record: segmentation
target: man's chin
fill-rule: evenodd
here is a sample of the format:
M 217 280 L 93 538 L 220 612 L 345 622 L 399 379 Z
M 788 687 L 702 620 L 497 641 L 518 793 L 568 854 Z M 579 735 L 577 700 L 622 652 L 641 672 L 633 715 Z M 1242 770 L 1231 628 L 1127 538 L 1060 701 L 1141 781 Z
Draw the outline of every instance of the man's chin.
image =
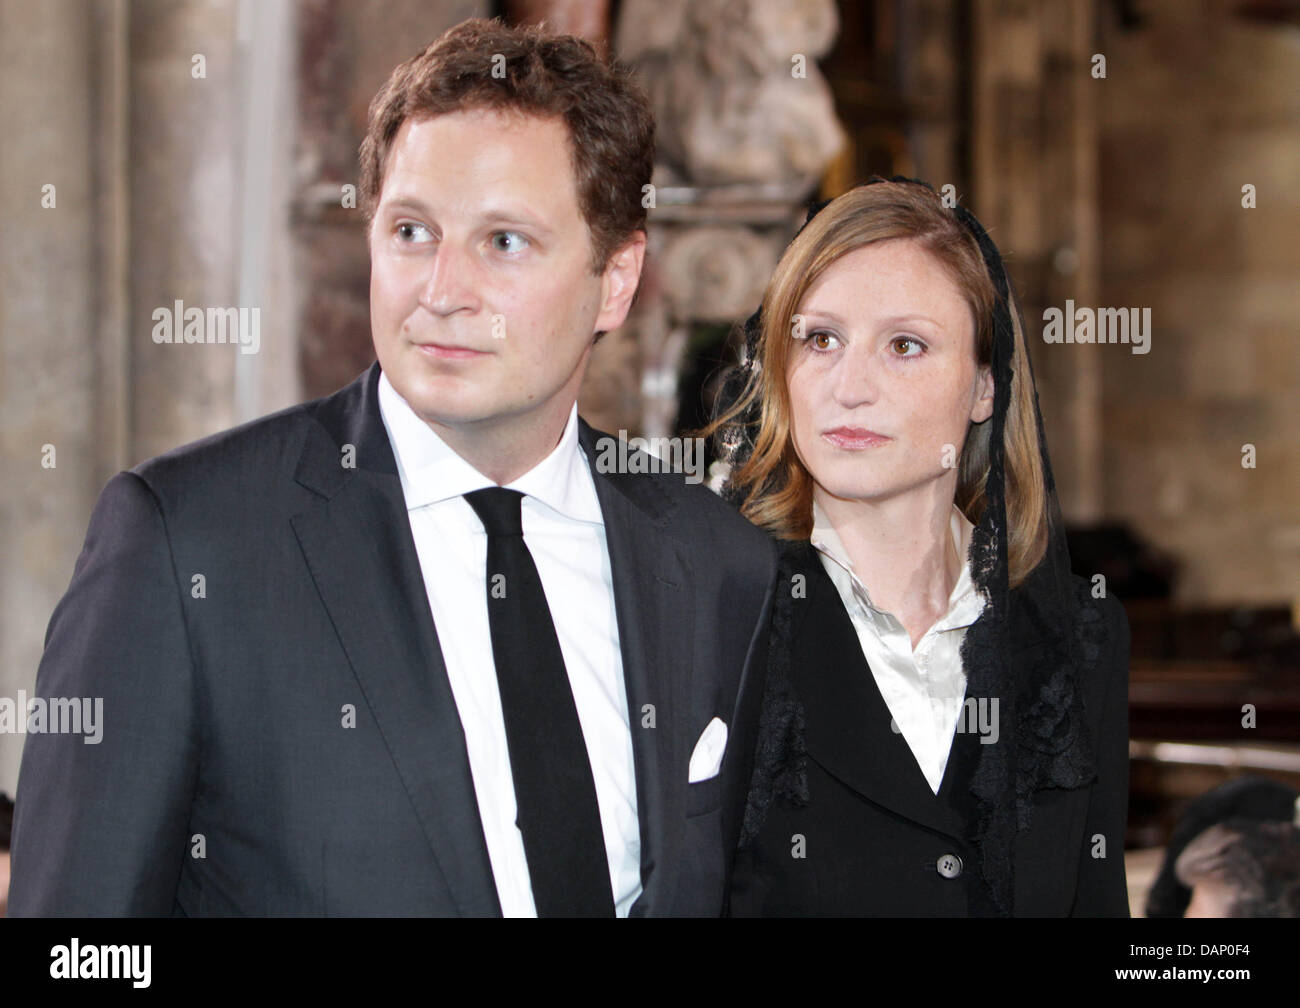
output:
M 459 377 L 408 373 L 388 376 L 392 386 L 414 412 L 427 422 L 451 424 L 474 423 L 490 418 L 501 409 L 501 404 L 491 396 L 491 390 L 479 387 L 482 383 L 470 383 Z
M 422 397 L 414 401 L 407 400 L 413 411 L 426 423 L 434 427 L 459 428 L 471 429 L 491 424 L 495 420 L 501 419 L 500 411 L 488 404 L 450 402 L 444 397 Z

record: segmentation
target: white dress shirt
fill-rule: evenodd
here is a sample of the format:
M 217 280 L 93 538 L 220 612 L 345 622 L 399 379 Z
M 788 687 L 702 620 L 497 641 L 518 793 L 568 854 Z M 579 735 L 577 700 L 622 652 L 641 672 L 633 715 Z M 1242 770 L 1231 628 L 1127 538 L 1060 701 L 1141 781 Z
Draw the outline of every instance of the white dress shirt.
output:
M 850 616 L 877 687 L 932 790 L 938 794 L 964 701 L 966 679 L 959 652 L 968 627 L 978 619 L 987 601 L 973 583 L 967 558 L 973 526 L 954 504 L 948 530 L 963 560 L 959 576 L 950 595 L 947 613 L 926 632 L 913 650 L 909 633 L 892 614 L 874 607 L 866 588 L 857 577 L 841 541 L 823 510 L 813 501 L 814 528 L 810 539 Z
M 431 611 L 463 730 L 476 797 L 501 908 L 505 916 L 537 916 L 521 833 L 515 824 L 516 801 L 491 642 L 486 595 L 486 531 L 463 494 L 497 485 L 449 448 L 380 375 L 379 406 L 394 451 Z M 640 892 L 640 836 L 631 735 L 604 521 L 587 459 L 579 443 L 576 403 L 557 447 L 531 470 L 506 486 L 525 494 L 520 508 L 524 538 L 539 573 L 555 627 L 591 763 L 617 915 L 625 917 Z

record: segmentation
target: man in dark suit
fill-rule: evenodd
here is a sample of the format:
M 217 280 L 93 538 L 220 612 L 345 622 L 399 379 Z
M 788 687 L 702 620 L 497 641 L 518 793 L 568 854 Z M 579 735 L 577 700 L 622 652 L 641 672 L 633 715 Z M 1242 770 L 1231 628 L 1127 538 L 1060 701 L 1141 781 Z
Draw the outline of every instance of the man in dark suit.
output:
M 151 460 L 111 480 L 97 504 L 72 582 L 50 621 L 37 695 L 103 698 L 98 744 L 70 734 L 28 734 L 18 789 L 11 914 L 653 915 L 719 913 L 739 825 L 776 568 L 770 540 L 681 474 L 610 471 L 611 441 L 577 419 L 576 398 L 595 340 L 623 322 L 639 281 L 645 245 L 642 187 L 652 171 L 653 125 L 644 96 L 582 42 L 480 21 L 463 23 L 396 70 L 372 105 L 360 184 L 372 253 L 371 318 L 378 363 L 344 390 Z

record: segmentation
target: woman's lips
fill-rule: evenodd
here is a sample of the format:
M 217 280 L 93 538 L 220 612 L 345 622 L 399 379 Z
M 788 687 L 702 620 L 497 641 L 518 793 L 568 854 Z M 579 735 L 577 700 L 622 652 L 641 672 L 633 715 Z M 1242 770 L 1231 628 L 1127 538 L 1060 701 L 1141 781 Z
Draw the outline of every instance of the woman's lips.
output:
M 822 437 L 838 448 L 849 450 L 861 450 L 882 445 L 893 439 L 889 437 L 863 428 L 845 427 L 840 427 L 823 432 Z

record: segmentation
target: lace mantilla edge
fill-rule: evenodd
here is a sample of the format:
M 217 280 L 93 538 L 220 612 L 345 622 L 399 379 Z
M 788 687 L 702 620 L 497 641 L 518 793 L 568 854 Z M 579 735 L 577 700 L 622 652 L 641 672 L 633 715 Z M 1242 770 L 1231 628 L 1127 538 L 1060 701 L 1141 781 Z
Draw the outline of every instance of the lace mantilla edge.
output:
M 1050 789 L 1073 789 L 1089 785 L 1097 778 L 1095 754 L 1082 699 L 1082 683 L 1098 674 L 1100 662 L 1105 653 L 1106 624 L 1099 606 L 1082 579 L 1072 578 L 1073 597 L 1069 614 L 1071 634 L 1043 637 L 1044 645 L 1012 663 L 1011 673 L 1015 680 L 1014 707 L 1002 716 L 1016 726 L 1014 747 L 983 746 L 971 781 L 973 840 L 979 850 L 984 886 L 974 902 L 983 914 L 1003 916 L 1014 914 L 1014 865 L 1012 861 L 1015 836 L 1031 826 L 1034 792 Z M 971 651 L 963 650 L 974 693 L 977 681 L 983 684 L 981 695 L 1009 695 L 998 684 L 999 670 L 989 667 L 986 656 L 1006 653 L 989 649 L 983 635 L 974 632 L 966 639 Z M 1007 800 L 1014 779 L 1014 803 Z

